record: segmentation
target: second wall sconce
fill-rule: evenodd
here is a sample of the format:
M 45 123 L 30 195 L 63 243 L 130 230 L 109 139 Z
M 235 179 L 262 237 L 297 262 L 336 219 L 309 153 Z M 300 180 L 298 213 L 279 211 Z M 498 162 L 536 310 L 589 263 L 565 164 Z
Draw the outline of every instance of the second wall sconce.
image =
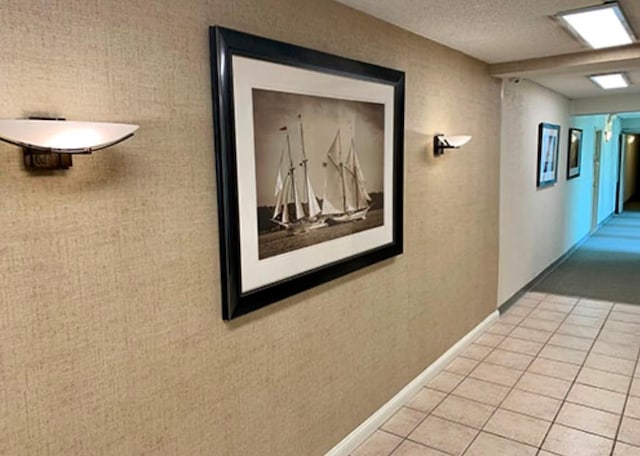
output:
M 72 166 L 72 154 L 90 154 L 95 151 L 115 145 L 131 137 L 139 127 L 131 124 L 96 122 L 67 121 L 61 118 L 32 118 L 26 119 L 0 120 L 0 140 L 23 148 L 24 166 L 29 170 L 46 170 L 67 169 Z
M 457 135 L 451 136 L 440 134 L 434 135 L 434 155 L 439 156 L 444 154 L 445 149 L 456 149 L 461 147 L 467 143 L 473 138 L 469 135 Z

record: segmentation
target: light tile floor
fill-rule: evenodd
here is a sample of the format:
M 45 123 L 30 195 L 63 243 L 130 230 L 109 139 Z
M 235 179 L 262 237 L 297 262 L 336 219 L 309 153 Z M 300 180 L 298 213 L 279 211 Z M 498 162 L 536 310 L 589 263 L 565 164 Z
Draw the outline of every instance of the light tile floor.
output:
M 640 306 L 528 292 L 466 349 L 354 452 L 352 456 L 555 456 L 640 456 Z

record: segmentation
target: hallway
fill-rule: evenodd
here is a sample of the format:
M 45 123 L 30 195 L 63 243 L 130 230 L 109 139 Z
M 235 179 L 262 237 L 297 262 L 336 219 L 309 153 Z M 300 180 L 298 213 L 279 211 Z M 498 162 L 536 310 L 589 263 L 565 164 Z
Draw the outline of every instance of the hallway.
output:
M 521 298 L 491 327 L 469 346 L 361 446 L 354 452 L 352 456 L 440 456 L 453 455 L 476 456 L 554 456 L 640 456 L 640 202 L 626 205 L 624 214 L 615 215 L 564 262 Z
M 354 452 L 352 456 L 442 456 L 453 455 L 476 456 L 640 456 L 640 368 L 638 358 L 640 347 L 640 306 L 531 292 L 525 295 L 469 346 Z
M 640 305 L 640 203 L 635 203 L 627 206 L 622 214 L 615 215 L 576 251 L 570 258 L 549 274 L 533 288 L 533 291 L 571 296 L 578 296 Z

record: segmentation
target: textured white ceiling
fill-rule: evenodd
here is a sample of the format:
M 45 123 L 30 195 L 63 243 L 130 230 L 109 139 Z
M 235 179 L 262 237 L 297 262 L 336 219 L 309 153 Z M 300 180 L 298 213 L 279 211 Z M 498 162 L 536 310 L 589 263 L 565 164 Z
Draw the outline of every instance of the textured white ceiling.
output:
M 640 67 L 632 68 L 626 66 L 625 71 L 632 84 L 629 88 L 621 89 L 614 89 L 605 91 L 598 87 L 584 74 L 580 72 L 557 74 L 553 73 L 527 76 L 527 78 L 541 85 L 552 89 L 572 99 L 577 99 L 595 96 L 612 95 L 622 93 L 640 93 Z
M 551 18 L 559 12 L 604 3 L 597 0 L 374 0 L 338 0 L 339 2 L 489 63 L 497 63 L 583 52 L 588 50 Z M 552 70 L 526 77 L 569 97 L 576 98 L 604 95 L 603 91 L 591 83 L 579 70 L 572 73 L 560 68 L 557 74 Z M 618 0 L 636 34 L 640 32 L 640 0 Z M 635 85 L 625 91 L 640 92 L 640 72 L 634 68 L 630 78 Z M 607 71 L 623 70 L 612 65 Z
M 575 52 L 585 49 L 550 17 L 558 12 L 598 4 L 598 1 L 590 0 L 394 0 L 390 1 L 372 0 L 338 0 L 342 3 L 396 25 L 490 63 L 494 63 Z

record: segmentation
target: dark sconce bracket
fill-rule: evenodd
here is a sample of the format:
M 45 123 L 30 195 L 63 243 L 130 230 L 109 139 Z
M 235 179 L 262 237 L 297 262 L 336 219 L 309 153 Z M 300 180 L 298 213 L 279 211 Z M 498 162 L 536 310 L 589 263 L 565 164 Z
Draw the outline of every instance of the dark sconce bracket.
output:
M 443 155 L 446 149 L 457 149 L 467 143 L 471 138 L 471 136 L 465 135 L 450 136 L 442 134 L 436 134 L 434 137 L 433 150 L 435 157 Z
M 64 170 L 68 169 L 73 166 L 72 159 L 72 154 L 56 152 L 49 150 L 39 150 L 25 145 L 23 148 L 23 160 L 25 168 L 30 171 L 41 171 Z M 64 121 L 67 119 L 60 117 L 29 117 L 29 120 L 41 120 Z
M 451 148 L 451 146 L 442 139 L 444 135 L 440 134 L 436 134 L 434 137 L 434 144 L 433 146 L 434 156 L 439 156 L 443 155 L 446 148 Z

